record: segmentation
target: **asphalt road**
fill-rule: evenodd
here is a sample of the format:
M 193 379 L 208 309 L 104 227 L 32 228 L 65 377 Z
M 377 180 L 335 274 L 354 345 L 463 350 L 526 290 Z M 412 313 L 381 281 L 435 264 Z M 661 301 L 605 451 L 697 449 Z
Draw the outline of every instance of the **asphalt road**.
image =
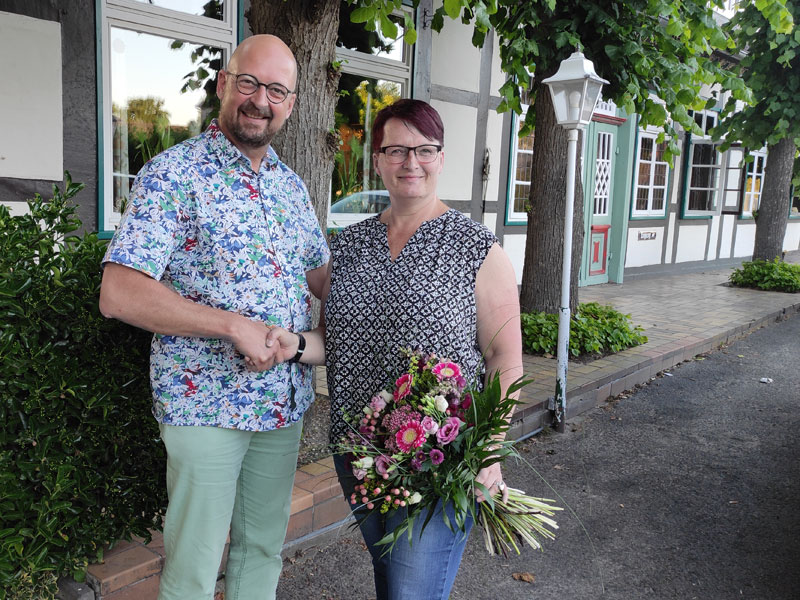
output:
M 575 599 L 790 600 L 800 599 L 800 315 L 757 331 L 730 346 L 683 364 L 633 393 L 614 400 L 570 424 L 567 434 L 541 433 L 519 447 L 527 463 L 507 465 L 505 480 L 533 495 L 552 496 L 539 473 L 573 511 L 560 514 L 558 537 L 539 552 L 528 549 L 508 560 L 486 554 L 478 531 L 472 533 L 451 599 L 554 600 Z M 354 600 L 374 598 L 369 558 L 357 532 L 343 530 L 328 544 L 286 561 L 278 595 L 281 600 L 333 599 Z M 533 582 L 515 580 L 514 574 L 531 574 Z

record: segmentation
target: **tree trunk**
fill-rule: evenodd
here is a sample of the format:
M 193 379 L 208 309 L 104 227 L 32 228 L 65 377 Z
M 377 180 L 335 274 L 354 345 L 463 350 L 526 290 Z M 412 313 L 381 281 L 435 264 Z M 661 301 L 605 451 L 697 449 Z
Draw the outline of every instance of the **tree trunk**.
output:
M 295 171 L 307 185 L 318 218 L 324 232 L 326 225 L 331 179 L 334 163 L 333 157 L 337 146 L 337 136 L 334 130 L 334 116 L 340 72 L 334 66 L 339 17 L 340 3 L 334 0 L 252 0 L 247 17 L 253 33 L 271 33 L 282 39 L 294 53 L 298 65 L 297 98 L 292 114 L 271 144 L 283 162 Z
M 545 85 L 537 83 L 535 89 L 535 100 L 531 109 L 536 112 L 531 188 L 529 200 L 526 246 L 520 300 L 522 312 L 542 311 L 557 314 L 560 304 L 564 217 L 566 193 L 567 134 L 565 129 L 557 124 L 550 94 Z M 579 136 L 576 166 L 570 293 L 570 309 L 574 315 L 578 305 L 578 277 L 582 256 L 584 231 L 583 214 L 583 194 L 580 156 L 582 144 Z
M 770 261 L 782 255 L 783 245 L 791 199 L 791 185 L 793 166 L 797 149 L 795 144 L 789 136 L 774 144 L 769 145 L 767 164 L 764 176 L 764 183 L 756 220 L 756 232 L 753 258 Z

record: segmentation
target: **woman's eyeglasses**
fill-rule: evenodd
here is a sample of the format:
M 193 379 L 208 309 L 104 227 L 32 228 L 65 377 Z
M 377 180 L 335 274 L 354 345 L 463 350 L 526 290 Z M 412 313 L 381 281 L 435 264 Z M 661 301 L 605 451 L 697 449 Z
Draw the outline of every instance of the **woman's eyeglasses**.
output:
M 441 145 L 425 144 L 414 147 L 402 146 L 398 145 L 384 146 L 379 149 L 379 152 L 384 154 L 388 162 L 394 164 L 400 164 L 407 160 L 409 153 L 413 151 L 419 163 L 429 163 L 435 160 L 442 148 Z

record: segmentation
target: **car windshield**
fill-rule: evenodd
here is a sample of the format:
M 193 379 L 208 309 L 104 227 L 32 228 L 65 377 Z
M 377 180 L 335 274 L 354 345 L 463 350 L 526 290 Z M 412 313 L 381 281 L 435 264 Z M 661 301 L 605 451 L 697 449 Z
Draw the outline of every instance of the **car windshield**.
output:
M 384 190 L 374 190 L 376 191 L 357 192 L 334 203 L 331 207 L 331 213 L 359 213 L 376 214 L 382 211 L 389 206 L 389 201 L 388 192 Z

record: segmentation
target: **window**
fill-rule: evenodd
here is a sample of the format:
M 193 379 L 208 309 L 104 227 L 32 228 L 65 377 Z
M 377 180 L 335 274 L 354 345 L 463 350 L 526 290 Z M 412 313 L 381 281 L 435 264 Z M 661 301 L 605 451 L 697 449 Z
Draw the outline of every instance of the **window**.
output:
M 99 5 L 102 24 L 101 43 L 102 71 L 102 143 L 99 229 L 108 236 L 118 223 L 134 177 L 146 161 L 159 152 L 201 131 L 216 113 L 217 101 L 215 93 L 216 76 L 236 44 L 238 0 L 103 0 Z
M 523 126 L 529 106 L 528 90 L 521 90 L 522 98 L 522 114 L 515 118 L 519 127 L 513 131 L 511 164 L 509 171 L 509 182 L 507 200 L 507 223 L 514 224 L 523 224 L 527 222 L 527 207 L 530 193 L 532 173 L 534 133 L 532 132 L 525 136 L 520 136 L 519 131 Z
M 792 191 L 792 196 L 790 210 L 790 218 L 800 218 L 800 186 L 793 186 Z
M 753 160 L 745 165 L 745 172 L 742 193 L 743 197 L 742 206 L 742 217 L 753 217 L 753 211 L 757 210 L 760 204 L 760 197 L 762 192 L 766 160 L 766 149 L 755 152 L 750 152 Z
M 337 229 L 381 211 L 385 206 L 385 202 L 371 200 L 383 197 L 380 193 L 368 194 L 369 190 L 382 190 L 383 186 L 372 165 L 372 123 L 379 110 L 401 98 L 410 96 L 412 71 L 411 64 L 412 50 L 403 42 L 404 28 L 404 14 L 398 11 L 391 18 L 397 27 L 397 38 L 385 39 L 380 33 L 365 31 L 362 24 L 352 24 L 349 15 L 354 8 L 342 1 L 336 54 L 338 60 L 342 61 L 342 75 L 338 87 L 339 97 L 335 113 L 335 125 L 339 133 L 340 145 L 335 155 L 335 166 L 331 186 L 331 209 L 328 216 L 329 229 Z M 356 211 L 353 207 L 363 207 Z
M 717 123 L 717 114 L 712 111 L 698 111 L 692 116 L 704 135 L 700 136 L 687 132 L 688 185 L 687 186 L 683 216 L 709 216 L 717 213 L 718 203 L 718 191 L 720 175 L 721 158 L 716 146 L 711 139 L 710 132 Z
M 662 217 L 666 215 L 666 209 L 668 171 L 669 165 L 664 159 L 664 153 L 667 143 L 657 141 L 658 134 L 640 130 L 637 150 L 636 169 L 636 177 L 634 191 L 632 218 Z

